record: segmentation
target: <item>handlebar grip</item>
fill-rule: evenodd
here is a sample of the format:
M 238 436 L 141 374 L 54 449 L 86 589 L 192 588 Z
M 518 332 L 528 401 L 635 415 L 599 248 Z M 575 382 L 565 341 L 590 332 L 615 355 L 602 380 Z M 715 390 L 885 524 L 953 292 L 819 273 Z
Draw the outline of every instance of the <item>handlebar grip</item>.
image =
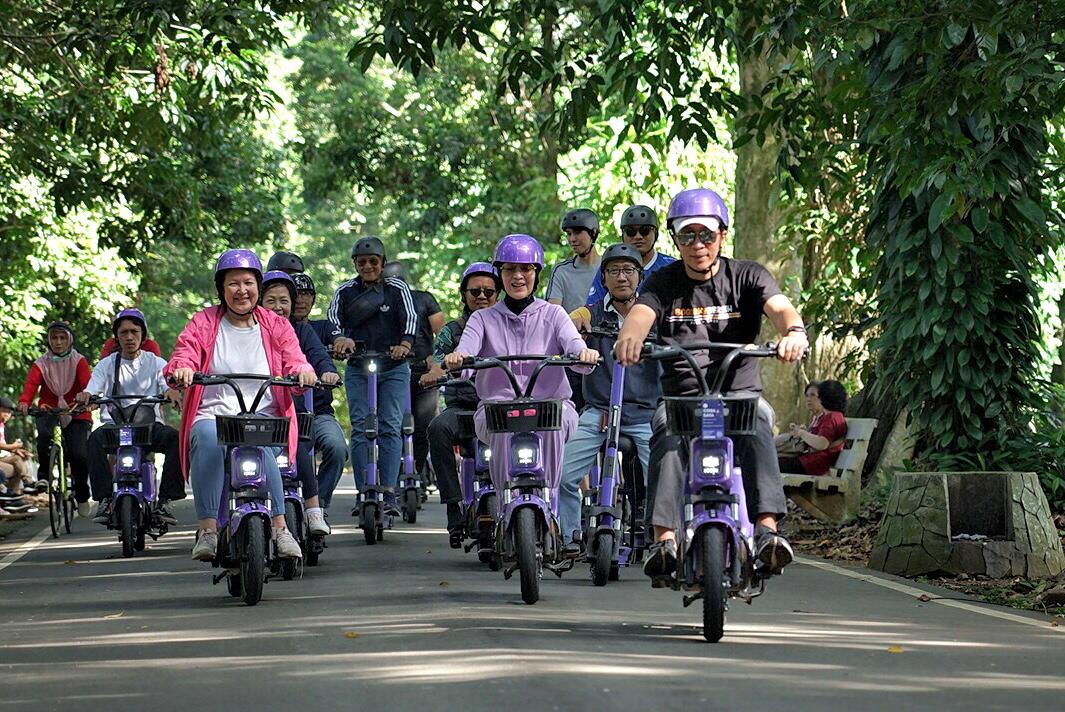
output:
M 468 356 L 462 360 L 462 367 L 467 368 L 471 368 L 475 366 L 477 361 L 476 357 L 472 356 Z

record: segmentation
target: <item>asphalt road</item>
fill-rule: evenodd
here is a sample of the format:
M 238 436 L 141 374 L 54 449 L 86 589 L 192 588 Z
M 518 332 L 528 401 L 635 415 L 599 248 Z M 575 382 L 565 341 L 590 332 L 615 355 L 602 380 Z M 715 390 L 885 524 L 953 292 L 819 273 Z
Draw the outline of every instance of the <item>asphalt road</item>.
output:
M 183 524 L 134 559 L 122 559 L 116 537 L 88 521 L 76 520 L 74 533 L 56 540 L 37 535 L 37 523 L 9 537 L 0 548 L 0 665 L 4 672 L 0 708 L 33 710 L 272 710 L 297 705 L 307 712 L 342 709 L 439 710 L 521 709 L 714 710 L 935 709 L 1062 709 L 1065 694 L 1065 626 L 1054 628 L 1046 618 L 978 604 L 919 600 L 911 584 L 816 562 L 793 564 L 752 607 L 734 602 L 721 644 L 706 644 L 701 637 L 698 605 L 684 610 L 678 593 L 651 589 L 639 570 L 622 570 L 622 581 L 595 589 L 584 567 L 544 582 L 539 604 L 522 605 L 517 578 L 507 582 L 468 555 L 447 548 L 441 505 L 431 503 L 414 526 L 401 525 L 376 546 L 368 547 L 345 513 L 351 494 L 336 497 L 333 535 L 319 567 L 305 570 L 302 580 L 269 582 L 260 605 L 247 608 L 210 582 L 209 567 L 190 560 L 193 512 L 189 500 L 176 507 Z

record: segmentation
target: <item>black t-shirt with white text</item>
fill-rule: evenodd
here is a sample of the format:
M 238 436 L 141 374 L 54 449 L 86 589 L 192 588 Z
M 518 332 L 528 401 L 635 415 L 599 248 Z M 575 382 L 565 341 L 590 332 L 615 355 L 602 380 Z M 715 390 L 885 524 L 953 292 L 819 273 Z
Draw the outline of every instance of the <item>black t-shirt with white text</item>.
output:
M 766 268 L 756 262 L 720 257 L 718 273 L 706 282 L 692 280 L 685 271 L 683 261 L 678 261 L 655 272 L 642 287 L 638 302 L 656 312 L 659 343 L 669 346 L 702 341 L 741 343 L 756 343 L 760 334 L 764 305 L 772 297 L 782 293 L 776 281 Z M 698 395 L 698 387 L 696 378 L 687 362 L 682 360 L 663 360 L 663 394 L 671 396 Z M 724 382 L 723 391 L 762 391 L 758 359 L 737 359 Z M 693 353 L 697 363 L 703 369 L 709 386 L 717 365 L 726 352 L 716 352 L 712 358 L 706 350 Z

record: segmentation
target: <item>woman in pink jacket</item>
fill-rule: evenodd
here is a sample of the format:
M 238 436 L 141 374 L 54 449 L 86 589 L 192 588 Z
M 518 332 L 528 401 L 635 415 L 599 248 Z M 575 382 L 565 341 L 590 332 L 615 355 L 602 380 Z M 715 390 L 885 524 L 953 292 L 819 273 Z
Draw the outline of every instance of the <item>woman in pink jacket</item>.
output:
M 289 321 L 257 305 L 262 282 L 262 264 L 251 250 L 229 250 L 219 257 L 215 270 L 215 282 L 220 304 L 196 313 L 179 336 L 164 374 L 179 386 L 190 387 L 194 373 L 245 373 L 298 376 L 299 384 L 306 387 L 316 383 L 315 371 L 302 354 L 296 335 Z M 212 561 L 217 547 L 217 514 L 224 483 L 224 447 L 217 442 L 215 416 L 238 414 L 237 398 L 229 386 L 191 386 L 183 401 L 180 434 L 180 454 L 185 477 L 191 476 L 199 525 L 191 558 L 202 561 Z M 272 507 L 274 534 L 280 557 L 299 558 L 302 550 L 285 525 L 282 483 L 275 459 L 266 457 L 266 472 Z M 263 397 L 257 412 L 290 418 L 289 451 L 296 452 L 298 432 L 293 403 L 288 388 L 274 387 Z M 239 384 L 246 403 L 250 404 L 261 382 L 249 380 Z
M 493 306 L 475 312 L 470 316 L 455 351 L 444 358 L 444 364 L 450 370 L 458 369 L 468 355 L 483 357 L 520 354 L 575 355 L 590 366 L 574 368 L 588 374 L 599 359 L 599 352 L 588 348 L 562 307 L 534 297 L 539 275 L 544 265 L 544 251 L 532 236 L 518 234 L 505 236 L 497 246 L 493 263 L 503 282 L 504 298 Z M 536 398 L 564 400 L 562 430 L 541 433 L 544 450 L 545 468 L 553 506 L 557 507 L 563 445 L 577 427 L 578 417 L 571 400 L 572 391 L 562 368 L 543 369 L 533 394 Z M 477 373 L 476 390 L 481 400 L 509 400 L 516 396 L 504 372 L 498 368 Z M 483 402 L 474 415 L 478 437 L 489 445 L 494 453 L 508 453 L 509 435 L 487 435 L 486 427 Z M 493 457 L 490 461 L 490 471 L 496 491 L 502 491 L 506 480 L 506 457 Z M 520 386 L 526 385 L 538 362 L 510 363 Z

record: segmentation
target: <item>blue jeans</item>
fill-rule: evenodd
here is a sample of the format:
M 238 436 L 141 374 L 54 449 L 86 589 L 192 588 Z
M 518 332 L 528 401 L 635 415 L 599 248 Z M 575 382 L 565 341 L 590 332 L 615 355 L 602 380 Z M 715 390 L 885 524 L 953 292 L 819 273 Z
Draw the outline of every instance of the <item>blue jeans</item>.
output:
M 217 518 L 225 479 L 225 461 L 226 447 L 218 443 L 214 418 L 199 421 L 191 428 L 189 461 L 190 477 L 198 519 Z M 264 448 L 266 482 L 271 502 L 271 515 L 276 516 L 284 515 L 284 493 L 280 473 L 275 460 L 280 448 Z
M 321 462 L 318 472 L 319 494 L 320 503 L 323 509 L 328 509 L 332 495 L 341 478 L 344 465 L 348 458 L 348 446 L 341 428 L 334 415 L 329 414 L 318 414 L 314 420 L 314 447 L 316 454 L 320 456 Z
M 409 364 L 403 363 L 387 371 L 378 371 L 378 444 L 379 448 L 378 477 L 381 486 L 392 489 L 397 482 L 402 452 L 401 426 L 406 399 L 409 392 L 410 372 Z M 357 488 L 362 490 L 365 484 L 365 473 L 368 457 L 369 444 L 364 435 L 364 423 L 369 411 L 367 396 L 368 379 L 361 364 L 349 363 L 345 373 L 345 386 L 352 429 L 350 442 L 353 471 Z
M 581 500 L 580 483 L 591 467 L 607 435 L 599 431 L 602 411 L 589 407 L 581 414 L 577 430 L 571 439 L 566 443 L 563 456 L 563 469 L 559 497 L 559 510 L 561 531 L 564 537 L 570 537 L 573 532 L 581 529 Z M 637 448 L 637 453 L 646 477 L 650 455 L 651 423 L 623 426 L 620 432 L 631 437 Z

